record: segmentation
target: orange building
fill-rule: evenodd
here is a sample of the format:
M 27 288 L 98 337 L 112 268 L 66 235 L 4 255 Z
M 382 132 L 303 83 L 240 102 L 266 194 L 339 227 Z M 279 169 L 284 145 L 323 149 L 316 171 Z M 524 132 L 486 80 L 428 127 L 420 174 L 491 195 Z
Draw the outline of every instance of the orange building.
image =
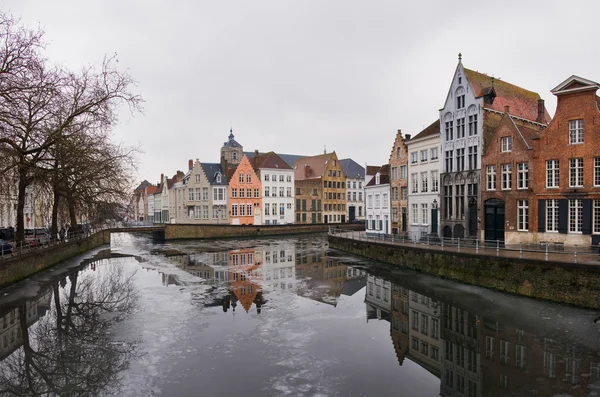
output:
M 260 225 L 262 222 L 261 216 L 262 200 L 262 185 L 260 179 L 254 170 L 248 158 L 244 155 L 238 166 L 229 178 L 229 204 L 230 224 L 235 225 Z
M 249 311 L 253 303 L 257 305 L 257 313 L 260 313 L 260 308 L 262 304 L 262 290 L 261 286 L 262 276 L 262 259 L 256 252 L 256 248 L 246 248 L 242 249 L 229 251 L 229 280 L 231 291 L 233 295 L 235 304 L 239 302 L 245 311 Z

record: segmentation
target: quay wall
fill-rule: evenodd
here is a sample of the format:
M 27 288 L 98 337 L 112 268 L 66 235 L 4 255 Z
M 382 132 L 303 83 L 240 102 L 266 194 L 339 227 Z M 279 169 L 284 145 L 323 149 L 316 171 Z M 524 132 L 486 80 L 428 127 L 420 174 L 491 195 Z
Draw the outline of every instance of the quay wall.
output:
M 73 240 L 37 249 L 0 260 L 0 288 L 2 288 L 22 280 L 42 270 L 46 269 L 59 263 L 85 253 L 102 245 L 110 244 L 110 230 L 103 230 L 92 234 L 85 238 Z
M 328 239 L 330 247 L 375 260 L 470 284 L 530 297 L 595 309 L 600 309 L 600 265 L 557 263 L 528 259 L 515 259 L 483 253 L 478 254 L 442 251 L 420 247 L 397 246 L 369 241 L 359 241 L 330 235 Z
M 200 239 L 252 238 L 259 238 L 271 236 L 279 236 L 301 234 L 323 233 L 328 231 L 330 226 L 335 226 L 335 228 L 349 231 L 356 230 L 364 230 L 363 224 L 303 224 L 269 225 L 212 225 L 190 224 L 164 224 L 164 231 L 157 231 L 153 232 L 154 239 L 166 241 L 173 240 Z

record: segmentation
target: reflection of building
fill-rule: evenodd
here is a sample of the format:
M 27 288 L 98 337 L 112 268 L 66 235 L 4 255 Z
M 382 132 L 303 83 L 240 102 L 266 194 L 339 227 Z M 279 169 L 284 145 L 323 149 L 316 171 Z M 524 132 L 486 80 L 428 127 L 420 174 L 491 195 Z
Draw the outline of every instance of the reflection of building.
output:
M 261 290 L 260 282 L 262 279 L 262 263 L 256 259 L 256 248 L 252 247 L 229 251 L 229 284 L 231 289 L 237 300 L 242 306 L 247 313 L 249 311 L 253 303 L 257 303 L 257 309 L 261 309 L 258 302 L 262 302 L 262 294 L 258 295 Z
M 391 304 L 391 283 L 384 279 L 370 275 L 367 275 L 367 288 L 365 297 L 367 321 L 370 319 L 384 319 L 390 322 Z
M 430 372 L 440 378 L 440 316 L 441 308 L 439 303 L 432 300 L 426 296 L 411 290 L 409 305 L 409 320 L 410 350 L 409 357 Z
M 277 288 L 283 290 L 295 290 L 296 286 L 295 251 L 295 244 L 286 242 L 262 247 L 263 269 L 263 286 L 271 288 Z
M 402 365 L 405 357 L 406 357 L 409 351 L 409 311 L 408 290 L 405 289 L 397 285 L 392 285 L 392 311 L 391 315 L 392 319 L 391 324 L 391 337 L 398 360 L 398 364 Z
M 22 330 L 20 323 L 20 312 L 19 307 L 14 307 L 6 312 L 3 312 L 0 321 L 0 361 L 7 357 L 23 344 Z M 53 291 L 49 291 L 41 295 L 36 299 L 27 301 L 25 305 L 26 321 L 27 327 L 29 327 L 45 315 L 50 306 Z

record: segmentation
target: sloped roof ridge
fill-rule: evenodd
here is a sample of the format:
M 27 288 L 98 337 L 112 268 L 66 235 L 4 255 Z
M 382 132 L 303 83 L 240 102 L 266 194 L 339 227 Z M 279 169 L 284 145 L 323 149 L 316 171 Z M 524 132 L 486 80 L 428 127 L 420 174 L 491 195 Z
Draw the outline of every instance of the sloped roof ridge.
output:
M 531 149 L 532 148 L 529 144 L 525 138 L 523 134 L 519 128 L 514 121 L 510 113 L 507 113 L 511 122 L 521 137 L 523 141 L 527 147 L 527 149 Z
M 471 73 L 473 77 L 478 77 L 484 79 L 490 79 L 490 86 L 493 86 L 491 81 L 493 78 L 494 84 L 495 89 L 498 84 L 503 85 L 507 85 L 515 88 L 526 93 L 531 94 L 537 98 L 540 98 L 539 93 L 529 90 L 517 85 L 508 82 L 499 78 L 493 77 L 481 72 L 466 68 L 464 68 L 465 74 L 470 83 L 471 79 L 466 74 Z
M 435 135 L 436 133 L 440 133 L 440 121 L 438 117 L 436 120 L 422 130 L 409 140 L 409 142 L 415 140 L 429 137 Z

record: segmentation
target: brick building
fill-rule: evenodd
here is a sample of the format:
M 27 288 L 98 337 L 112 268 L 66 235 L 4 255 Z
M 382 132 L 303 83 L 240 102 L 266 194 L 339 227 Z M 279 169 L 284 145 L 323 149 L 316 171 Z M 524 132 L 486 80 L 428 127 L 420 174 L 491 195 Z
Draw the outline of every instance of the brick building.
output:
M 246 155 L 244 155 L 234 172 L 228 175 L 229 185 L 229 201 L 230 223 L 234 225 L 260 225 L 262 222 L 262 185 L 260 179 Z
M 562 242 L 566 244 L 584 246 L 595 245 L 600 242 L 600 139 L 599 107 L 600 99 L 596 94 L 600 84 L 574 75 L 550 91 L 557 97 L 557 108 L 553 120 L 534 143 L 534 168 L 540 171 L 533 173 L 533 189 L 537 196 L 538 215 L 533 220 L 533 230 L 538 232 L 537 239 L 541 241 Z
M 536 202 L 530 181 L 533 175 L 544 171 L 533 168 L 533 143 L 545 126 L 539 123 L 512 116 L 508 105 L 501 117 L 497 128 L 489 134 L 485 153 L 482 157 L 482 169 L 484 173 L 481 192 L 481 197 L 484 204 L 480 211 L 480 219 L 482 220 L 483 238 L 490 241 L 505 241 L 510 244 L 531 240 L 533 230 L 531 221 L 532 215 L 536 210 Z
M 406 138 L 402 136 L 401 130 L 398 129 L 394 142 L 389 161 L 390 172 L 391 206 L 391 230 L 393 234 L 403 233 L 407 231 L 407 213 L 408 199 L 407 195 L 408 175 L 408 155 L 406 141 L 410 139 L 410 135 L 406 135 Z

